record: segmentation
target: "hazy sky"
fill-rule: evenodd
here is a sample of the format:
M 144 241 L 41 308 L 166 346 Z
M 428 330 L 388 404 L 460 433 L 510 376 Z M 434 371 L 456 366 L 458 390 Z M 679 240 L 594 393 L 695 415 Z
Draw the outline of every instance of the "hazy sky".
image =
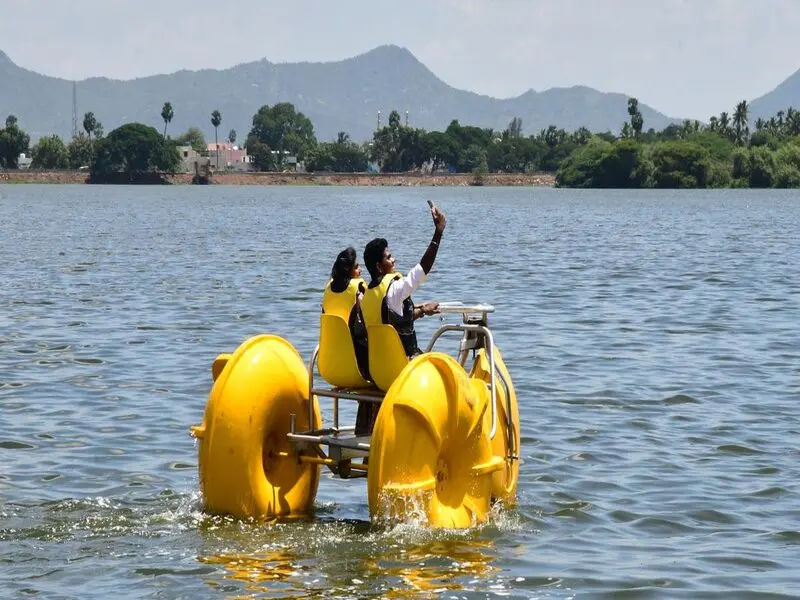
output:
M 498 97 L 516 96 L 530 88 L 540 91 L 555 86 L 587 85 L 600 90 L 627 93 L 673 117 L 704 118 L 732 108 L 739 99 L 752 100 L 773 88 L 800 67 L 800 0 L 405 0 L 401 2 L 349 0 L 238 1 L 184 0 L 0 0 L 0 46 L 17 64 L 45 74 L 72 79 L 99 76 L 129 78 L 184 69 L 222 68 L 263 58 L 276 62 L 340 60 L 388 43 L 407 47 L 439 77 L 452 86 Z

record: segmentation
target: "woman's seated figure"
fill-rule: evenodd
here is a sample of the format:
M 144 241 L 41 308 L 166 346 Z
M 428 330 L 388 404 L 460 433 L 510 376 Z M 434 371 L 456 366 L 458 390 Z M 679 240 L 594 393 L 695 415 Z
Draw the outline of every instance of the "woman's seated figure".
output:
M 367 333 L 361 310 L 361 300 L 366 288 L 365 283 L 361 277 L 361 269 L 357 261 L 355 248 L 349 247 L 338 254 L 331 271 L 331 278 L 325 289 L 322 305 L 322 314 L 338 314 L 343 316 L 347 315 L 348 326 L 350 331 L 354 350 L 360 373 L 365 380 L 370 381 L 368 363 Z

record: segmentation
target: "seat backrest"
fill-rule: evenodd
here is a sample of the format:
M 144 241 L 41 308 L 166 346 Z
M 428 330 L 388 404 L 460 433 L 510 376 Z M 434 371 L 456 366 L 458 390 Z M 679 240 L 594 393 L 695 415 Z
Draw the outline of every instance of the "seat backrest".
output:
M 368 340 L 368 350 L 370 374 L 378 388 L 386 392 L 399 374 L 409 362 L 398 334 L 393 325 L 380 324 L 367 326 Z
M 318 362 L 319 373 L 328 384 L 335 387 L 358 388 L 371 387 L 370 383 L 363 378 L 359 370 L 351 335 L 347 322 L 341 317 L 337 315 L 322 314 L 320 320 L 320 332 Z

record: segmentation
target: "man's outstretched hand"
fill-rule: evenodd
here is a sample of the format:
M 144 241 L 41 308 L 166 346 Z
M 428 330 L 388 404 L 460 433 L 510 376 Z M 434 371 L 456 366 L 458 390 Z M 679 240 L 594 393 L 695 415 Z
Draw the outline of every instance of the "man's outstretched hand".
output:
M 443 212 L 440 211 L 438 207 L 435 206 L 431 208 L 431 213 L 435 227 L 435 229 L 438 234 L 442 234 L 446 226 L 446 218 Z

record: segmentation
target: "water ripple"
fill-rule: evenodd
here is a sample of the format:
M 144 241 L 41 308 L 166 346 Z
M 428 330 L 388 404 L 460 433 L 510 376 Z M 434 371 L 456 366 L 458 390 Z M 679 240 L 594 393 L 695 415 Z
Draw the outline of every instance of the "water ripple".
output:
M 141 597 L 166 596 L 637 598 L 788 598 L 797 589 L 797 482 L 800 478 L 799 255 L 800 206 L 795 195 L 776 192 L 639 192 L 500 189 L 194 188 L 2 186 L 0 260 L 8 269 L 0 294 L 0 584 L 8 595 Z M 448 212 L 448 231 L 432 275 L 414 299 L 478 300 L 497 305 L 491 323 L 518 392 L 522 417 L 522 458 L 517 507 L 497 510 L 488 525 L 465 532 L 429 531 L 410 524 L 387 529 L 369 522 L 365 482 L 322 479 L 313 518 L 290 522 L 248 523 L 203 514 L 197 489 L 197 452 L 186 426 L 199 421 L 211 386 L 210 362 L 254 334 L 269 332 L 284 336 L 308 359 L 316 343 L 320 295 L 336 252 L 349 243 L 359 248 L 370 235 L 386 235 L 402 269 L 413 267 L 430 238 L 427 196 Z M 419 337 L 426 340 L 442 320 L 420 320 Z M 342 220 L 342 206 L 360 218 Z

